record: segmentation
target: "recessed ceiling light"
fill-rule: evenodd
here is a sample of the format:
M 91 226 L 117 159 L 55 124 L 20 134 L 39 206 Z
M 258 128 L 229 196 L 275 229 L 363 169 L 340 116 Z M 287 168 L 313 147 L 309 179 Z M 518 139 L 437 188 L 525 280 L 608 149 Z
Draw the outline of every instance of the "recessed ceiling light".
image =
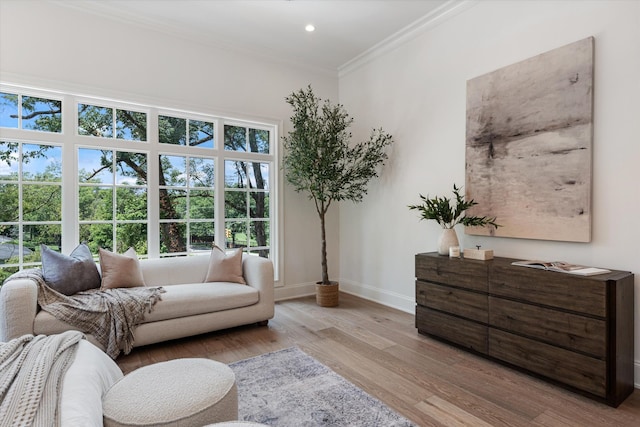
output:
M 312 32 L 315 31 L 315 26 L 311 24 L 309 24 L 305 26 L 305 30 L 308 32 Z

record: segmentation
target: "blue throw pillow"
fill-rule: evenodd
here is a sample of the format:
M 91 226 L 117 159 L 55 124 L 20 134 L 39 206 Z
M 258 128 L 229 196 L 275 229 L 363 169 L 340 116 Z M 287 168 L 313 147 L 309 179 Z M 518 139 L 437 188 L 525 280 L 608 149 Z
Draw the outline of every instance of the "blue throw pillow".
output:
M 101 279 L 95 262 L 88 246 L 84 244 L 79 244 L 68 257 L 49 248 L 45 245 L 41 245 L 41 254 L 43 278 L 48 285 L 53 289 L 65 295 L 72 295 L 78 292 L 101 287 Z

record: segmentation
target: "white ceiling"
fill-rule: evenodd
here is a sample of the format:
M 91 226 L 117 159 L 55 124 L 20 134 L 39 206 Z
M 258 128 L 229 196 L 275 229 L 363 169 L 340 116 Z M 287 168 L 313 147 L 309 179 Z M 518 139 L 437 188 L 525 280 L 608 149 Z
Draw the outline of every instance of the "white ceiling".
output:
M 241 51 L 259 53 L 281 61 L 296 62 L 309 66 L 335 70 L 417 22 L 453 6 L 456 0 L 229 0 L 54 0 L 56 4 L 82 10 L 206 43 Z M 314 33 L 305 32 L 304 27 L 310 23 L 317 27 Z

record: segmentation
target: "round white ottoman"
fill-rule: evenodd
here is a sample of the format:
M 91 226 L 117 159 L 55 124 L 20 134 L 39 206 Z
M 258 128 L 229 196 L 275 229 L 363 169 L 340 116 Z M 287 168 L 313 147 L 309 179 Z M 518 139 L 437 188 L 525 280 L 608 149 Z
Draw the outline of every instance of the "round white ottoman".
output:
M 207 424 L 238 419 L 238 407 L 237 388 L 233 371 L 225 364 L 208 359 L 178 359 L 149 365 L 138 369 L 125 376 L 108 391 L 103 400 L 104 427 L 119 426 L 202 426 Z

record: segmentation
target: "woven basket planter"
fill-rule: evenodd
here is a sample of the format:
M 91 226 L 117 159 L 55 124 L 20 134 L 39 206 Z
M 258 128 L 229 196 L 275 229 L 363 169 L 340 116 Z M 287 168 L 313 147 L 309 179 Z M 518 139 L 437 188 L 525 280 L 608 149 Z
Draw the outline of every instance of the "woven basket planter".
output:
M 338 306 L 339 302 L 339 282 L 331 282 L 331 284 L 327 285 L 316 283 L 316 302 L 318 306 L 325 307 L 333 307 Z

